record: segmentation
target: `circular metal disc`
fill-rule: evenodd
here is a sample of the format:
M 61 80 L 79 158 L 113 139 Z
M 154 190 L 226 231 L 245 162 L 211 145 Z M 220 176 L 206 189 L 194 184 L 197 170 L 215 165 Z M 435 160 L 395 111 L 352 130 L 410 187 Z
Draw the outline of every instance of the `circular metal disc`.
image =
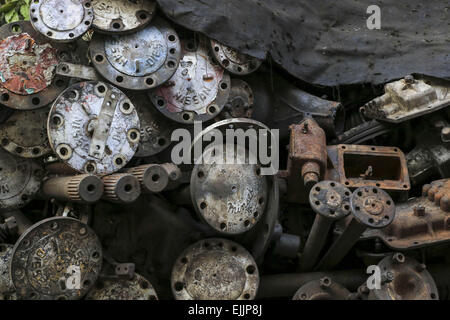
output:
M 9 153 L 2 149 L 0 149 L 0 209 L 13 209 L 22 207 L 32 200 L 32 198 L 39 190 L 44 173 L 38 164 L 32 160 L 17 157 Z
M 13 245 L 6 244 L 2 243 L 4 244 L 0 244 L 0 295 L 7 295 L 13 293 L 15 290 L 11 278 L 10 279 L 9 266 L 13 249 Z
M 5 25 L 0 28 L 0 72 L 0 103 L 11 108 L 23 110 L 30 110 L 39 108 L 50 104 L 66 87 L 69 80 L 63 77 L 55 76 L 56 67 L 59 62 L 58 57 L 58 51 L 64 51 L 63 46 L 56 44 L 49 45 L 46 39 L 34 30 L 29 22 L 25 21 L 19 21 Z
M 0 125 L 0 138 L 1 146 L 6 150 L 15 155 L 27 158 L 35 158 L 47 155 L 51 152 L 51 148 L 49 144 L 47 132 L 47 120 L 50 107 L 46 107 L 30 111 L 15 111 L 11 117 L 4 123 Z
M 53 217 L 41 221 L 29 228 L 19 239 L 14 247 L 10 267 L 11 277 L 19 298 L 24 299 L 50 300 L 79 299 L 83 297 L 95 283 L 102 267 L 102 249 L 99 239 L 89 226 L 75 219 L 64 217 Z M 71 283 L 72 277 L 79 277 L 79 288 L 77 281 Z
M 94 12 L 94 20 L 93 25 L 99 32 L 110 33 L 128 33 L 136 31 L 146 26 L 152 19 L 156 10 L 156 2 L 151 0 L 136 0 L 132 1 L 114 0 L 92 0 L 92 4 Z
M 310 281 L 298 289 L 293 298 L 293 300 L 345 300 L 349 297 L 350 293 L 345 287 L 340 284 L 335 282 L 329 277 L 325 277 L 319 280 Z
M 133 279 L 99 279 L 92 290 L 87 294 L 86 299 L 89 300 L 157 300 L 158 298 L 156 292 L 150 282 L 140 275 L 135 272 Z
M 382 271 L 386 273 L 389 272 L 393 278 L 393 280 L 382 285 L 380 289 L 375 289 L 371 291 L 375 298 L 379 300 L 438 300 L 438 291 L 435 282 L 430 274 L 426 269 L 426 267 L 414 259 L 408 257 L 404 257 L 404 261 L 400 263 L 394 260 L 392 254 L 382 259 L 378 265 Z
M 32 0 L 30 6 L 30 17 L 33 27 L 39 32 L 48 38 L 54 41 L 66 42 L 74 40 L 83 36 L 89 29 L 92 24 L 94 17 L 92 8 L 92 4 L 90 0 Z
M 51 109 L 48 120 L 48 131 L 51 147 L 60 158 L 71 167 L 79 172 L 103 175 L 115 172 L 124 167 L 135 154 L 140 137 L 140 125 L 138 115 L 131 101 L 118 89 L 111 85 L 101 82 L 80 82 L 68 88 L 54 103 Z
M 315 212 L 329 219 L 340 219 L 350 214 L 350 202 L 351 194 L 350 190 L 341 184 L 333 181 L 323 181 L 316 184 L 311 190 L 309 197 L 310 205 Z
M 160 18 L 156 18 L 151 24 L 142 30 L 130 35 L 110 36 L 95 34 L 90 46 L 90 54 L 94 65 L 98 72 L 114 84 L 127 89 L 138 90 L 146 90 L 157 87 L 170 79 L 177 69 L 180 58 L 180 43 L 177 34 L 169 25 L 169 24 Z
M 239 245 L 231 241 L 223 239 L 207 239 L 196 243 L 186 249 L 176 262 L 173 268 L 171 280 L 173 294 L 177 300 L 249 300 L 255 298 L 259 283 L 259 274 L 256 263 L 248 251 Z
M 140 136 L 141 136 L 138 148 L 135 157 L 147 157 L 155 155 L 161 152 L 169 147 L 171 143 L 171 134 L 175 127 L 175 126 L 154 109 L 154 107 L 146 94 L 141 94 L 136 96 L 132 96 L 131 99 L 136 107 L 140 121 L 140 128 L 141 126 Z
M 353 192 L 351 199 L 352 214 L 360 223 L 372 228 L 384 228 L 392 222 L 395 216 L 395 205 L 391 197 L 383 190 L 377 187 L 360 187 Z
M 210 39 L 211 50 L 216 60 L 219 62 L 222 67 L 231 73 L 238 75 L 246 75 L 251 73 L 257 70 L 261 65 L 262 61 L 256 58 L 243 54 L 232 48 L 219 43 L 219 42 Z
M 253 113 L 254 97 L 253 92 L 249 85 L 244 81 L 240 79 L 231 79 L 231 88 L 229 97 L 225 107 L 226 116 L 229 118 L 251 118 Z
M 174 76 L 164 85 L 154 90 L 150 94 L 151 98 L 156 108 L 169 118 L 180 123 L 187 124 L 191 124 L 195 121 L 207 121 L 212 119 L 218 115 L 222 110 L 228 99 L 231 85 L 229 75 L 218 65 L 210 57 L 204 41 L 198 41 L 197 43 L 190 39 L 182 41 L 182 58 Z
M 210 164 L 197 164 L 192 171 L 191 182 L 191 195 L 194 206 L 200 217 L 209 225 L 217 231 L 226 234 L 241 234 L 251 229 L 259 221 L 265 210 L 268 194 L 268 186 L 266 178 L 260 174 L 260 166 L 246 163 L 246 158 L 239 156 L 247 151 L 241 146 L 231 146 L 236 149 L 235 153 L 235 164 L 223 164 L 212 160 Z M 211 149 L 205 150 L 205 159 L 208 155 L 207 154 Z M 217 148 L 211 151 L 216 152 Z

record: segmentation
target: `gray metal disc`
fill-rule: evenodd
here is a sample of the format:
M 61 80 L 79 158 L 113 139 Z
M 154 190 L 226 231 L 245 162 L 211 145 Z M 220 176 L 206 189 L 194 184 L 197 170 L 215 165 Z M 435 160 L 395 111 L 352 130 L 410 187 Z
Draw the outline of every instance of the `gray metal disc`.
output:
M 177 260 L 173 268 L 171 280 L 172 290 L 174 297 L 178 300 L 250 300 L 255 298 L 259 283 L 259 274 L 257 266 L 253 258 L 246 249 L 234 242 L 224 239 L 206 239 L 198 242 L 187 248 Z
M 230 76 L 218 65 L 213 60 L 209 53 L 204 40 L 200 39 L 197 43 L 190 39 L 183 39 L 182 44 L 182 58 L 176 72 L 170 80 L 162 86 L 150 92 L 150 96 L 155 107 L 166 116 L 171 119 L 180 123 L 187 124 L 191 124 L 195 121 L 207 121 L 212 119 L 220 113 L 227 102 L 231 87 Z
M 48 120 L 48 133 L 51 146 L 60 159 L 79 172 L 102 175 L 111 174 L 121 169 L 129 162 L 136 152 L 140 137 L 140 124 L 137 112 L 130 100 L 118 89 L 111 85 L 101 82 L 80 82 L 68 88 L 54 103 L 51 109 Z M 97 125 L 98 129 L 94 130 Z
M 351 211 L 350 200 L 352 194 L 348 188 L 338 182 L 330 181 L 322 181 L 313 186 L 310 192 L 309 201 L 312 208 L 315 212 L 330 219 L 340 219 L 350 214 Z
M 300 287 L 293 297 L 293 300 L 347 300 L 350 294 L 350 291 L 340 284 L 334 281 L 330 277 L 325 277 L 318 280 L 314 280 L 307 283 Z
M 52 150 L 48 141 L 47 128 L 47 120 L 50 107 L 48 107 L 38 109 L 29 111 L 21 111 L 17 110 L 10 116 L 6 122 L 0 124 L 0 141 L 3 148 L 9 152 L 18 156 L 28 158 L 37 158 L 49 154 Z
M 86 297 L 87 300 L 157 300 L 158 298 L 155 290 L 150 282 L 142 276 L 134 272 L 134 276 L 131 280 L 127 279 L 99 279 Z
M 90 45 L 90 54 L 93 63 L 98 72 L 108 80 L 117 86 L 132 90 L 146 90 L 154 88 L 162 84 L 171 78 L 177 69 L 180 59 L 180 43 L 176 32 L 171 28 L 169 24 L 160 18 L 156 18 L 150 25 L 134 34 L 118 36 L 95 34 Z
M 98 32 L 119 34 L 132 33 L 146 26 L 152 19 L 156 10 L 156 2 L 151 0 L 135 0 L 131 1 L 115 0 L 92 0 L 92 5 L 94 12 L 94 17 L 93 26 Z
M 216 59 L 222 67 L 231 73 L 238 75 L 246 75 L 251 73 L 257 70 L 261 65 L 262 61 L 256 58 L 243 54 L 232 48 L 219 43 L 218 41 L 210 40 L 211 51 Z
M 66 42 L 73 41 L 81 37 L 88 31 L 92 24 L 94 17 L 91 0 L 32 0 L 30 6 L 30 19 L 33 26 L 40 33 L 53 41 Z
M 32 226 L 22 235 L 14 246 L 10 266 L 10 274 L 19 299 L 48 300 L 72 300 L 82 298 L 95 283 L 102 267 L 102 249 L 99 239 L 89 226 L 75 219 L 64 217 L 53 217 L 41 221 Z M 80 286 L 77 290 L 77 283 L 72 287 L 67 286 L 68 280 L 79 267 Z

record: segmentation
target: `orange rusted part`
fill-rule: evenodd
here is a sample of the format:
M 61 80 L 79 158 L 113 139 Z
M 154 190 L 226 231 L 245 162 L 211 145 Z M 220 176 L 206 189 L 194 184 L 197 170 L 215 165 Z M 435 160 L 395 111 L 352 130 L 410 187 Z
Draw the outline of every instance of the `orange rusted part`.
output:
M 58 61 L 57 56 L 57 51 L 49 44 L 38 45 L 32 37 L 26 33 L 10 36 L 0 42 L 0 80 L 3 87 L 11 92 L 22 95 L 30 95 L 41 91 L 46 88 L 51 84 Z
M 422 194 L 441 208 L 444 212 L 450 212 L 450 179 L 444 179 L 442 180 L 435 181 L 430 184 L 423 186 Z

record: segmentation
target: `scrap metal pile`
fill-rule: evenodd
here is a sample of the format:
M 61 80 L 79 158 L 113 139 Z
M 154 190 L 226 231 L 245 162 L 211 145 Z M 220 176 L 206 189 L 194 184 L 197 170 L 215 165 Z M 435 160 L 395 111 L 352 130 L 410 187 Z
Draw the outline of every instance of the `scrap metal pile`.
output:
M 379 86 L 350 86 L 339 91 L 339 100 L 329 88 L 315 87 L 294 78 L 267 61 L 261 61 L 169 21 L 153 1 L 99 0 L 32 0 L 30 7 L 30 21 L 19 21 L 0 27 L 0 205 L 2 220 L 0 226 L 0 291 L 3 299 L 232 299 L 367 299 L 371 300 L 446 299 L 450 297 L 449 265 L 450 209 L 450 81 L 416 74 Z M 192 136 L 192 146 L 213 130 L 268 130 L 277 131 L 277 148 L 269 146 L 281 169 L 270 176 L 262 172 L 267 163 L 246 163 L 247 146 L 233 142 L 231 158 L 244 157 L 244 163 L 226 164 L 213 162 L 173 163 L 178 129 Z M 212 151 L 200 143 L 203 156 Z

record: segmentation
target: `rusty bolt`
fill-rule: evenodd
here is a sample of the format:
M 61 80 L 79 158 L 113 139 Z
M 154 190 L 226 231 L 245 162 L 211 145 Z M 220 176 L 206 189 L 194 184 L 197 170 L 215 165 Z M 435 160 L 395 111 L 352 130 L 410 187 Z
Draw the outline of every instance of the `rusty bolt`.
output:
M 420 205 L 415 207 L 414 208 L 414 215 L 418 217 L 422 217 L 425 216 L 426 212 L 425 207 Z
M 405 262 L 405 256 L 401 253 L 395 253 L 393 256 L 393 261 L 396 263 L 401 263 Z
M 383 273 L 381 277 L 381 284 L 386 284 L 392 282 L 394 279 L 394 274 L 390 271 L 386 271 L 388 272 Z
M 320 287 L 322 288 L 326 288 L 330 287 L 332 282 L 330 278 L 329 277 L 325 277 L 321 279 L 320 280 Z

